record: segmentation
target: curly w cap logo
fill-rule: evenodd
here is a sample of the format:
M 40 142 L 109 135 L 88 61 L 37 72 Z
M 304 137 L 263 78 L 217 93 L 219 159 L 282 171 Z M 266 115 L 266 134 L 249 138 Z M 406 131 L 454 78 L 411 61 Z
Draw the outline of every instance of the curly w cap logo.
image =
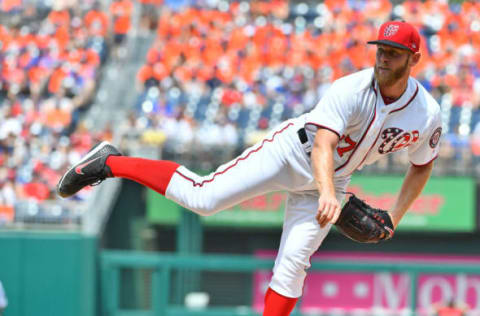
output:
M 384 36 L 387 37 L 389 37 L 395 35 L 397 32 L 399 28 L 399 26 L 397 25 L 389 25 L 385 28 L 384 32 Z

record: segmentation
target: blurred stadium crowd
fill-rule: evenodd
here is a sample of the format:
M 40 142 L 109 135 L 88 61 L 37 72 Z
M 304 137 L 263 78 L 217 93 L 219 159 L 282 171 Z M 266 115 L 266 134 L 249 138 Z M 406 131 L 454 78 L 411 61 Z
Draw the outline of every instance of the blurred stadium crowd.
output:
M 111 138 L 110 131 L 106 130 L 99 134 L 92 134 L 79 122 L 82 112 L 87 110 L 95 93 L 97 84 L 101 77 L 102 66 L 108 55 L 109 37 L 116 36 L 115 32 L 109 35 L 112 19 L 97 3 L 76 1 L 67 3 L 57 2 L 49 6 L 40 2 L 26 3 L 19 1 L 1 1 L 0 51 L 0 202 L 4 218 L 11 219 L 14 213 L 14 207 L 22 200 L 44 201 L 54 199 L 54 189 L 61 173 L 72 163 L 80 158 L 95 143 L 101 139 Z M 35 214 L 39 209 L 29 209 Z
M 404 19 L 416 25 L 421 31 L 423 39 L 421 63 L 414 68 L 414 74 L 442 105 L 444 137 L 440 162 L 450 171 L 459 172 L 478 166 L 480 151 L 480 84 L 479 75 L 480 55 L 478 51 L 480 43 L 480 5 L 476 0 L 451 3 L 444 1 L 407 1 L 394 4 L 386 0 L 364 1 L 325 1 L 321 3 L 303 3 L 279 0 L 242 2 L 206 1 L 212 5 L 205 7 L 192 6 L 176 11 L 163 7 L 155 26 L 156 38 L 147 54 L 145 63 L 137 74 L 141 93 L 135 114 L 146 130 L 146 139 L 160 142 L 167 139 L 164 152 L 178 161 L 185 157 L 185 152 L 208 158 L 196 160 L 208 166 L 205 162 L 212 161 L 228 148 L 234 153 L 260 139 L 265 131 L 287 118 L 301 114 L 315 106 L 333 80 L 374 64 L 375 47 L 364 44 L 375 36 L 379 24 L 388 19 Z M 375 166 L 375 171 L 386 171 L 403 167 L 408 163 L 406 155 L 397 155 Z M 211 148 L 222 148 L 218 152 Z
M 423 58 L 413 73 L 441 104 L 444 123 L 444 135 L 437 169 L 450 171 L 477 170 L 480 162 L 480 3 L 473 1 L 454 2 L 409 0 L 402 2 L 354 0 L 314 2 L 298 2 L 282 0 L 263 1 L 185 0 L 115 0 L 111 2 L 81 1 L 44 1 L 0 0 L 0 203 L 0 221 L 13 219 L 15 207 L 20 201 L 42 201 L 54 199 L 55 186 L 61 174 L 96 142 L 103 139 L 110 140 L 117 131 L 128 150 L 128 140 L 162 148 L 163 158 L 198 163 L 197 168 L 207 169 L 226 161 L 263 136 L 265 131 L 287 118 L 301 114 L 313 108 L 334 79 L 373 65 L 375 48 L 364 43 L 375 37 L 378 26 L 387 19 L 404 19 L 418 26 L 423 37 L 421 50 Z M 117 50 L 129 36 L 156 35 L 137 76 L 138 99 L 122 128 L 116 131 L 108 127 L 99 132 L 90 132 L 82 121 L 82 115 L 88 110 L 102 77 L 106 61 L 117 56 Z M 405 154 L 374 166 L 376 171 L 390 171 L 407 163 Z M 133 10 L 141 10 L 138 25 L 132 25 Z M 81 194 L 75 198 L 82 200 L 86 196 Z

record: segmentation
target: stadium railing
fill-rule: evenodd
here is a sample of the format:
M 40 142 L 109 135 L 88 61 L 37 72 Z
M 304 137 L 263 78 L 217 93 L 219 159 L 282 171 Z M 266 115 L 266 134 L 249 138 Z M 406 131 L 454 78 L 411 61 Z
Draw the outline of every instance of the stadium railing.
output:
M 237 255 L 178 255 L 165 253 L 161 254 L 129 251 L 104 251 L 101 255 L 101 293 L 104 316 L 152 316 L 156 315 L 175 316 L 230 316 L 234 315 L 251 316 L 259 315 L 253 308 L 219 307 L 211 307 L 198 310 L 170 304 L 172 272 L 183 269 L 202 271 L 251 272 L 262 270 L 271 270 L 273 266 L 273 260 Z M 434 274 L 438 273 L 451 274 L 463 273 L 480 274 L 480 266 L 472 264 L 451 264 L 399 263 L 393 262 L 371 263 L 336 261 L 312 262 L 311 270 L 324 271 L 351 272 L 355 271 L 370 272 L 390 272 L 405 273 L 409 275 L 410 280 L 409 303 L 410 315 L 416 316 L 418 275 L 422 273 Z M 120 269 L 152 269 L 152 281 L 150 295 L 151 309 L 145 309 L 129 310 L 121 308 L 119 292 L 121 285 Z M 300 316 L 303 314 L 295 312 L 291 315 Z

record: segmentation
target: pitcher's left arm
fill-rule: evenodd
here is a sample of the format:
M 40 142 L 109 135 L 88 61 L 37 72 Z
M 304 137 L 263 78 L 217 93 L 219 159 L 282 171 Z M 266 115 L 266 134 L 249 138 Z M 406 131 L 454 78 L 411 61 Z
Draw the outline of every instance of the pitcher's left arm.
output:
M 433 168 L 434 162 L 432 161 L 425 165 L 419 166 L 411 164 L 407 172 L 405 177 L 399 194 L 392 210 L 389 211 L 394 227 L 396 227 L 406 212 L 420 194 L 425 186 L 431 174 Z

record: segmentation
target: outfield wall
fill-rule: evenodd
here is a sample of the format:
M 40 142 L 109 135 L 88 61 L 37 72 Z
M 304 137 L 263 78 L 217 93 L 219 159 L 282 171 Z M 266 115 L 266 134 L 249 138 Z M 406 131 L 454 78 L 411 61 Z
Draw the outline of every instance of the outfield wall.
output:
M 97 305 L 97 239 L 76 233 L 14 232 L 0 232 L 0 279 L 4 286 L 8 298 L 9 304 L 3 316 L 96 316 Z

